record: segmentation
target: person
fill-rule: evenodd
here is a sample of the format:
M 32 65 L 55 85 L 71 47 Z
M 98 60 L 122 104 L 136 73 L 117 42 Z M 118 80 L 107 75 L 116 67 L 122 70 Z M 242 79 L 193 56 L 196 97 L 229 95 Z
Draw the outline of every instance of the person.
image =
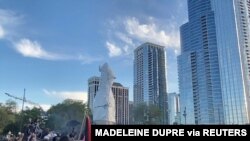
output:
M 41 138 L 43 138 L 49 134 L 50 130 L 51 129 L 47 128 L 43 130 L 42 133 Z
M 36 141 L 36 134 L 32 133 L 28 139 L 28 141 Z
M 20 132 L 18 133 L 18 137 L 16 137 L 16 141 L 22 141 L 24 136 L 24 134 Z
M 11 134 L 9 140 L 7 141 L 14 141 L 14 137 L 15 138 L 13 134 Z
M 10 130 L 6 136 L 6 139 L 9 140 L 10 138 L 11 132 Z
M 72 131 L 69 135 L 69 137 L 74 139 L 76 135 L 75 128 L 73 127 Z
M 9 131 L 6 137 L 7 141 L 14 141 L 14 137 L 15 138 L 13 134 L 12 135 L 11 131 Z
M 67 137 L 69 136 L 62 136 L 59 141 L 69 141 L 71 140 Z

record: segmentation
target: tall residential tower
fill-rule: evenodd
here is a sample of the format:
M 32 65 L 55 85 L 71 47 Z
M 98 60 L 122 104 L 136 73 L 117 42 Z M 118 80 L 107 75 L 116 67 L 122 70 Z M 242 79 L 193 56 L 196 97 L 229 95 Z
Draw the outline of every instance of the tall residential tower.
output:
M 166 59 L 165 48 L 162 46 L 151 43 L 145 43 L 135 49 L 134 54 L 134 104 L 136 105 L 144 102 L 148 104 L 153 104 L 158 106 L 162 112 L 162 115 L 163 123 L 168 123 L 167 103 L 166 74 Z

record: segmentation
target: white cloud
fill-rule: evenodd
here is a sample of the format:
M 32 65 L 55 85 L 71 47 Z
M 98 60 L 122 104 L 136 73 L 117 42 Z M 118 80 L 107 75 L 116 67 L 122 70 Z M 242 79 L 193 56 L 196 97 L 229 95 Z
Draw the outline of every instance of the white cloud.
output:
M 15 26 L 21 23 L 22 21 L 22 16 L 18 15 L 14 12 L 10 10 L 0 9 L 0 39 L 6 38 L 6 39 L 8 38 L 7 35 L 14 34 Z
M 92 57 L 94 56 L 86 55 L 87 54 L 83 55 L 81 54 L 80 56 L 79 54 L 77 58 L 73 57 L 74 58 L 76 59 L 74 60 L 78 60 L 82 62 L 82 64 L 90 64 L 94 62 L 101 61 L 102 61 L 102 57 L 100 56 L 96 57 L 98 56 Z
M 125 34 L 118 32 L 117 31 L 116 35 L 118 38 L 124 42 L 129 45 L 134 45 L 133 40 Z
M 113 44 L 107 41 L 106 43 L 106 47 L 108 48 L 110 58 L 111 57 L 119 56 L 123 53 L 122 52 L 121 48 L 120 48 Z
M 5 24 L 10 24 L 14 25 L 15 24 L 19 24 L 22 17 L 23 16 L 18 15 L 13 11 L 4 9 L 0 9 L 0 18 L 1 24 L 7 25 Z
M 63 59 L 63 56 L 61 56 L 48 52 L 42 48 L 42 46 L 36 41 L 32 41 L 28 39 L 24 38 L 25 39 L 22 39 L 18 42 L 14 44 L 16 51 L 21 54 L 25 57 L 37 58 L 41 59 L 50 60 L 58 60 Z
M 80 100 L 84 102 L 85 103 L 86 103 L 88 99 L 87 94 L 88 96 L 87 92 L 81 91 L 51 91 L 44 89 L 43 92 L 47 95 L 53 97 L 59 98 L 63 100 L 66 99 Z
M 128 45 L 126 45 L 122 48 L 125 55 L 127 55 L 131 54 L 133 52 L 133 48 L 132 50 Z
M 85 55 L 68 55 L 53 53 L 46 50 L 43 47 L 38 41 L 33 41 L 29 39 L 25 38 L 20 38 L 21 34 L 17 32 L 18 30 L 17 26 L 24 22 L 23 17 L 25 16 L 21 15 L 20 15 L 13 11 L 4 9 L 0 9 L 0 39 L 3 39 L 13 44 L 15 50 L 19 53 L 25 57 L 35 58 L 39 59 L 48 60 L 65 60 L 80 61 L 84 64 L 88 64 L 96 61 L 100 61 L 98 59 L 91 56 Z
M 44 111 L 45 111 L 49 110 L 52 105 L 48 104 L 39 104 Z M 31 109 L 35 107 L 38 108 L 39 108 L 39 107 L 28 103 L 24 103 L 24 111 L 26 108 L 27 107 Z M 18 104 L 17 111 L 18 112 L 20 112 L 22 109 L 22 104 Z
M 170 22 L 165 22 L 158 20 L 153 17 L 150 17 L 143 22 L 143 23 L 136 18 L 134 17 L 130 17 L 123 19 L 118 19 L 117 21 L 111 20 L 113 21 L 108 23 L 110 23 L 110 27 L 109 31 L 113 31 L 108 33 L 109 40 L 105 43 L 108 49 L 110 58 L 111 57 L 126 56 L 131 56 L 133 53 L 133 51 L 136 47 L 145 42 L 150 42 L 154 43 L 173 49 L 178 53 L 179 48 L 180 50 L 179 27 L 175 21 L 174 20 Z
M 53 105 L 49 104 L 42 104 L 40 105 L 44 111 L 48 111 L 51 107 Z
M 13 43 L 16 51 L 25 57 L 35 58 L 39 59 L 50 60 L 65 60 L 80 61 L 84 64 L 89 64 L 93 62 L 100 61 L 101 59 L 101 57 L 94 57 L 87 55 L 81 55 L 83 54 L 77 55 L 72 55 L 58 54 L 46 51 L 39 42 L 35 41 L 30 41 L 32 40 L 24 38 L 15 43 Z
M 35 58 L 39 59 L 48 60 L 62 60 L 79 61 L 84 64 L 89 64 L 101 60 L 101 57 L 92 57 L 94 56 L 79 54 L 81 55 L 75 54 L 61 54 L 53 53 L 48 51 L 37 41 L 33 41 L 29 39 L 25 38 L 19 38 L 22 37 L 22 34 L 18 33 L 19 29 L 15 26 L 17 26 L 24 22 L 23 15 L 19 15 L 15 12 L 10 10 L 0 9 L 0 39 L 3 39 L 13 44 L 15 50 L 19 53 L 25 57 Z
M 176 56 L 180 55 L 180 49 L 175 49 L 174 52 Z
M 174 29 L 173 25 L 170 25 L 170 28 L 168 32 L 165 30 L 159 28 L 160 26 L 155 24 L 151 19 L 151 23 L 143 24 L 139 22 L 139 20 L 134 17 L 130 18 L 127 18 L 124 23 L 125 25 L 126 33 L 127 31 L 128 35 L 139 40 L 143 42 L 151 42 L 156 43 L 162 45 L 166 47 L 175 48 L 179 48 L 180 45 L 179 40 L 179 32 Z
M 5 32 L 2 26 L 0 24 L 0 39 L 4 38 L 5 34 Z

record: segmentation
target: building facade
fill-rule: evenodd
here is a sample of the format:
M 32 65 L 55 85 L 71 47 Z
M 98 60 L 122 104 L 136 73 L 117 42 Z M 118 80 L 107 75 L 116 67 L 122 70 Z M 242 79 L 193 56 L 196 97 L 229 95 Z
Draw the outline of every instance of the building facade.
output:
M 116 112 L 116 124 L 126 125 L 129 124 L 129 89 L 125 87 L 123 87 L 120 83 L 114 82 L 112 87 L 112 91 L 114 95 L 115 100 Z M 95 76 L 88 79 L 88 105 L 91 110 L 93 109 L 93 104 L 95 95 L 98 90 L 100 77 L 97 77 Z
M 134 119 L 134 112 L 133 114 L 134 110 L 134 102 L 133 101 L 129 101 L 129 124 L 135 124 Z
M 93 76 L 95 77 L 92 77 L 88 79 L 88 106 L 92 112 L 93 110 L 93 108 L 94 98 L 96 94 L 96 93 L 98 90 L 99 85 L 100 77 Z
M 169 124 L 179 124 L 181 123 L 181 119 L 180 115 L 181 117 L 180 109 L 179 94 L 175 93 L 168 93 L 168 104 L 169 120 Z
M 166 82 L 166 59 L 165 48 L 162 46 L 151 43 L 145 43 L 135 49 L 134 52 L 134 104 L 136 105 L 144 102 L 148 104 L 152 104 L 157 105 L 160 109 L 162 113 L 162 119 L 164 124 L 168 123 L 167 101 Z
M 178 58 L 178 63 L 179 83 L 180 93 L 181 111 L 186 113 L 185 117 L 182 116 L 182 124 L 185 120 L 189 124 L 246 124 L 250 123 L 249 103 L 250 99 L 250 56 L 249 52 L 250 42 L 250 4 L 249 0 L 188 0 L 188 17 L 189 21 L 180 27 L 181 35 L 181 54 Z

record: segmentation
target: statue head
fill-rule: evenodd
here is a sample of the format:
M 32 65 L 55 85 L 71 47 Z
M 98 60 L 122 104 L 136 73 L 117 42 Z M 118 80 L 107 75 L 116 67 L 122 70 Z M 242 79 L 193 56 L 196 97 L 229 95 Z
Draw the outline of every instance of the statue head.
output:
M 99 67 L 99 71 L 101 72 L 101 79 L 107 82 L 109 82 L 113 83 L 113 81 L 115 78 L 114 74 L 110 67 L 109 67 L 107 63 L 104 63 L 103 65 Z

